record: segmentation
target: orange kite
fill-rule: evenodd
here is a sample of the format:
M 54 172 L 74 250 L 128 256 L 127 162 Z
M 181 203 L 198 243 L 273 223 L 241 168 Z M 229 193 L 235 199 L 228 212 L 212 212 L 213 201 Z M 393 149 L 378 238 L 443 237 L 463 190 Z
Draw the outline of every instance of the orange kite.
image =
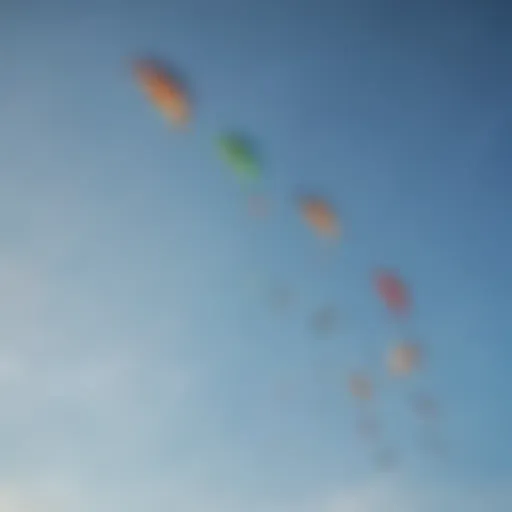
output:
M 190 110 L 188 101 L 184 92 L 174 79 L 161 67 L 154 63 L 146 61 L 137 61 L 133 67 L 135 75 L 140 85 L 151 101 L 164 115 L 168 119 L 174 123 L 181 126 L 186 125 L 189 119 Z
M 306 222 L 320 235 L 327 237 L 337 238 L 340 233 L 340 227 L 336 215 L 327 203 L 322 200 L 315 198 L 303 198 L 300 204 L 303 216 Z

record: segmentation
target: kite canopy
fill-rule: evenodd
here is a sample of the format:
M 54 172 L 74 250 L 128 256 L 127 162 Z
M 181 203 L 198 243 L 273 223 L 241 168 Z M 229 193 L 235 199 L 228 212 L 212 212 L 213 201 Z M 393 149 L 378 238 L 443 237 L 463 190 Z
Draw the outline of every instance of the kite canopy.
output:
M 340 233 L 340 227 L 337 217 L 331 207 L 323 200 L 315 198 L 303 198 L 300 202 L 300 208 L 305 222 L 317 232 L 320 236 L 334 238 L 338 237 Z
M 421 352 L 419 346 L 407 342 L 398 345 L 394 348 L 393 348 L 388 357 L 388 367 L 391 373 L 397 376 L 404 376 L 408 375 L 418 368 L 421 362 Z
M 373 396 L 373 388 L 371 383 L 369 379 L 365 376 L 361 374 L 355 374 L 350 377 L 349 383 L 349 387 L 351 392 L 354 397 L 359 399 L 366 400 L 370 400 Z
M 232 134 L 227 134 L 220 137 L 218 144 L 221 155 L 230 166 L 236 174 L 243 178 L 258 179 L 261 174 L 261 169 L 251 144 L 243 136 Z
M 316 313 L 313 319 L 313 324 L 315 331 L 318 335 L 323 337 L 330 336 L 335 330 L 337 326 L 338 320 L 338 315 L 336 309 L 333 307 L 325 307 Z
M 190 107 L 188 101 L 184 92 L 173 77 L 161 66 L 153 62 L 147 61 L 137 61 L 133 66 L 134 73 L 141 87 L 153 104 L 162 112 L 164 116 L 175 124 L 183 126 L 188 122 L 190 113 Z
M 410 306 L 410 299 L 406 288 L 402 281 L 395 275 L 386 271 L 378 271 L 375 277 L 375 285 L 380 296 L 388 308 L 392 311 L 399 313 L 406 313 Z

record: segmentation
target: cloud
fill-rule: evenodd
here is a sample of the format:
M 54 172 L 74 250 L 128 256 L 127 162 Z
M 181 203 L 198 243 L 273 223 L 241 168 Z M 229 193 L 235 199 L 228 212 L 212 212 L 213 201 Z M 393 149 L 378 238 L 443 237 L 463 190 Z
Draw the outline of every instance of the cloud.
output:
M 120 481 L 110 487 L 72 478 L 69 474 L 48 473 L 43 477 L 29 476 L 23 481 L 7 481 L 0 485 L 0 509 L 4 512 L 49 512 L 93 510 L 97 512 L 125 512 L 178 510 L 182 512 L 237 512 L 241 510 L 275 512 L 425 512 L 435 510 L 442 512 L 456 510 L 467 512 L 504 512 L 510 509 L 512 491 L 504 485 L 489 485 L 484 488 L 453 487 L 412 485 L 403 480 L 391 479 L 382 479 L 340 490 L 328 497 L 320 496 L 313 503 L 299 503 L 291 497 L 288 502 L 278 504 L 265 501 L 265 497 L 255 502 L 234 492 L 229 496 L 205 485 L 181 478 L 178 473 L 151 480 L 142 479 L 125 487 Z
M 434 510 L 441 512 L 459 510 L 466 512 L 486 512 L 490 509 L 494 512 L 505 512 L 512 509 L 512 490 L 511 481 L 462 486 L 455 483 L 424 483 L 407 479 L 390 478 L 386 479 L 377 479 L 368 483 L 336 492 L 326 502 L 323 512 L 430 512 Z
M 163 486 L 157 489 L 148 483 L 128 490 L 122 490 L 125 481 L 121 475 L 119 488 L 98 490 L 98 483 L 89 478 L 103 465 L 112 473 L 118 464 L 120 472 L 136 460 L 150 459 L 164 443 L 166 434 L 172 443 L 174 429 L 185 428 L 189 417 L 199 405 L 202 373 L 198 368 L 178 358 L 167 342 L 164 357 L 158 354 L 160 338 L 180 338 L 179 333 L 169 333 L 169 324 L 146 327 L 131 318 L 122 296 L 105 293 L 101 277 L 91 287 L 80 271 L 91 263 L 80 252 L 95 245 L 96 218 L 75 186 L 55 175 L 49 178 L 30 180 L 22 173 L 20 179 L 13 173 L 0 179 L 0 213 L 11 222 L 5 230 L 0 266 L 0 408 L 2 415 L 0 430 L 0 512 L 29 512 L 114 509 L 121 502 L 123 510 L 159 498 L 161 502 L 172 500 Z M 20 150 L 13 155 L 13 165 L 36 158 Z M 119 278 L 128 281 L 134 277 L 126 273 Z M 111 506 L 99 506 L 98 502 L 110 502 Z M 124 492 L 128 499 L 120 499 Z
M 29 473 L 14 478 L 4 479 L 0 484 L 0 511 L 5 512 L 67 512 L 71 510 L 78 512 L 89 510 L 99 510 L 91 507 L 99 496 L 93 497 L 89 489 L 78 480 L 75 476 L 51 471 L 38 474 Z
M 150 421 L 156 421 L 163 407 L 166 411 L 175 407 L 178 412 L 181 405 L 192 399 L 198 388 L 200 375 L 195 369 L 177 361 L 170 361 L 160 364 L 151 355 L 124 347 L 122 342 L 99 354 L 71 350 L 71 355 L 65 355 L 65 345 L 62 341 L 63 354 L 56 356 L 54 351 L 48 356 L 35 350 L 25 349 L 0 350 L 0 406 L 3 412 L 3 425 L 50 425 L 54 423 L 53 415 L 64 413 L 79 415 L 85 425 L 95 423 L 102 432 L 119 430 L 126 431 L 125 422 L 130 421 L 130 433 L 145 425 L 150 428 Z M 56 443 L 67 426 L 63 424 L 53 428 Z
M 336 492 L 333 496 L 328 499 L 325 508 L 325 512 L 390 512 L 413 511 L 408 492 L 403 492 L 395 485 L 391 481 L 379 480 L 371 483 Z
M 100 457 L 121 458 L 144 452 L 145 447 L 153 453 L 161 439 L 162 424 L 175 414 L 177 425 L 185 422 L 184 403 L 190 409 L 201 378 L 197 369 L 171 355 L 162 360 L 155 352 L 156 343 L 135 334 L 129 335 L 129 326 L 107 325 L 108 315 L 98 318 L 95 314 L 97 304 L 92 297 L 77 293 L 79 300 L 75 303 L 59 287 L 59 280 L 55 276 L 51 279 L 44 265 L 36 260 L 22 259 L 4 255 L 0 260 L 0 334 L 2 341 L 0 348 L 0 408 L 2 412 L 1 439 L 15 453 L 10 457 L 4 451 L 0 466 L 8 471 L 10 467 L 40 468 L 44 474 L 46 463 L 53 462 L 62 464 L 72 473 L 82 450 L 84 454 L 80 463 L 91 469 Z M 16 486 L 5 488 L 0 498 L 7 504 L 1 510 L 32 510 L 23 491 Z M 73 308 L 86 318 L 76 323 L 73 317 Z

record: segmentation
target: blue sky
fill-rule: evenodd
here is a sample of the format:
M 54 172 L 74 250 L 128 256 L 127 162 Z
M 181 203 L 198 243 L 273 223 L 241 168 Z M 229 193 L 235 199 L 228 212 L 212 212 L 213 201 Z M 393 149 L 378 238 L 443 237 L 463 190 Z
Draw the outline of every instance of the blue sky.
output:
M 0 19 L 0 112 L 0 224 L 2 233 L 0 259 L 0 401 L 4 415 L 0 428 L 0 507 L 7 512 L 40 512 L 50 510 L 177 510 L 195 512 L 252 510 L 348 512 L 505 511 L 512 507 L 511 377 L 510 314 L 512 308 L 510 162 L 511 95 L 509 9 L 498 2 L 476 2 L 469 8 L 461 2 L 410 2 L 282 0 L 251 2 L 221 0 L 48 2 L 6 3 Z M 396 268 L 410 285 L 415 305 L 410 327 L 429 355 L 424 371 L 405 382 L 390 381 L 382 367 L 386 348 L 405 331 L 383 309 L 371 288 L 371 271 L 378 266 Z M 191 88 L 194 121 L 185 133 L 170 128 L 144 99 L 131 74 L 131 58 L 154 55 L 178 68 Z M 217 158 L 215 137 L 232 128 L 247 133 L 259 147 L 265 164 L 261 190 L 271 201 L 271 216 L 261 221 L 247 215 L 247 193 Z M 376 472 L 371 450 L 354 433 L 357 411 L 345 385 L 350 371 L 363 367 L 369 349 L 378 385 L 375 410 L 388 446 L 397 453 L 399 464 L 391 473 Z M 345 231 L 340 246 L 329 253 L 302 223 L 295 200 L 305 191 L 327 198 L 339 212 Z M 443 413 L 438 426 L 449 452 L 441 460 L 417 447 L 422 428 L 408 406 L 408 396 L 416 390 L 426 390 L 440 401 Z M 341 316 L 341 326 L 333 339 L 315 340 L 308 325 L 314 311 L 334 303 Z M 293 291 L 291 307 L 279 314 L 272 306 L 272 294 L 281 286 Z M 293 383 L 289 401 L 278 400 L 277 389 L 284 383 Z

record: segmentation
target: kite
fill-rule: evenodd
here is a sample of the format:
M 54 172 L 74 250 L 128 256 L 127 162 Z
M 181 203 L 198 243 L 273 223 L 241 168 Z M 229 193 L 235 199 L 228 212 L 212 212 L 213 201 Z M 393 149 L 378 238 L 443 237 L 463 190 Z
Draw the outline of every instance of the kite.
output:
M 349 387 L 351 392 L 354 397 L 359 399 L 366 400 L 370 400 L 373 396 L 373 388 L 370 380 L 363 375 L 359 374 L 355 374 L 351 376 L 349 383 Z
M 303 198 L 300 202 L 300 207 L 303 217 L 307 224 L 317 232 L 320 236 L 332 238 L 337 238 L 340 233 L 340 228 L 337 217 L 334 212 L 328 204 L 322 200 L 315 198 Z
M 237 175 L 246 179 L 257 180 L 261 174 L 261 169 L 256 157 L 255 153 L 251 145 L 246 139 L 239 135 L 231 134 L 221 136 L 218 142 L 220 152 L 222 157 L 230 166 Z
M 358 422 L 357 429 L 362 438 L 368 441 L 373 440 L 377 438 L 379 433 L 379 428 L 378 424 L 374 418 L 370 417 L 367 417 L 362 419 Z
M 133 67 L 134 73 L 141 87 L 151 101 L 163 114 L 168 119 L 175 124 L 182 126 L 188 123 L 190 113 L 190 108 L 189 103 L 184 92 L 175 79 L 166 71 L 160 66 L 152 62 L 146 61 L 137 61 Z
M 409 374 L 419 366 L 421 361 L 421 352 L 419 347 L 411 343 L 402 343 L 392 349 L 388 356 L 388 367 L 391 373 L 397 376 L 404 376 Z
M 316 313 L 313 319 L 313 325 L 316 332 L 319 336 L 323 337 L 327 337 L 331 335 L 336 329 L 338 321 L 338 317 L 336 309 L 332 307 L 325 307 Z
M 389 309 L 397 313 L 404 313 L 410 308 L 410 299 L 406 288 L 402 281 L 396 276 L 391 273 L 384 271 L 379 271 L 375 277 L 375 284 L 378 292 L 384 302 Z

